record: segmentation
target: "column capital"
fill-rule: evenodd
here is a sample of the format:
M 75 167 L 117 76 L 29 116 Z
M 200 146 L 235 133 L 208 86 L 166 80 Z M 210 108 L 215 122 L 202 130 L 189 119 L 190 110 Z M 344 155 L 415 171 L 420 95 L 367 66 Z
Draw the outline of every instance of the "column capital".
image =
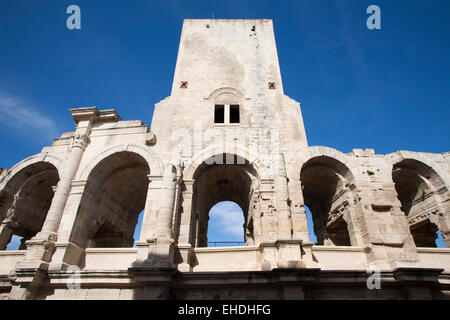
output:
M 89 143 L 90 141 L 90 139 L 88 135 L 86 134 L 76 133 L 74 136 L 74 138 L 71 149 L 78 148 L 82 149 L 84 151 Z

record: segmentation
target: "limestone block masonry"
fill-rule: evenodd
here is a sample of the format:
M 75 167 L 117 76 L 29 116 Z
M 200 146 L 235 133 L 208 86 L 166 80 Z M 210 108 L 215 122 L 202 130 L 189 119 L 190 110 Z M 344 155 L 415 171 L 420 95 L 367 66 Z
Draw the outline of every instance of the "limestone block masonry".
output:
M 184 20 L 171 95 L 155 105 L 151 127 L 138 120 L 122 120 L 115 110 L 99 110 L 95 107 L 69 109 L 76 125 L 74 131 L 64 133 L 39 153 L 23 160 L 10 169 L 0 169 L 0 299 L 417 299 L 450 299 L 450 153 L 438 154 L 401 151 L 386 155 L 376 154 L 373 149 L 354 149 L 346 154 L 324 146 L 308 146 L 299 103 L 284 94 L 273 29 L 272 20 Z M 236 202 L 243 210 L 246 247 L 207 247 L 208 213 L 214 204 L 226 200 Z M 310 242 L 305 207 L 312 213 L 317 243 Z M 19 250 L 5 250 L 13 235 L 23 237 Z M 132 238 L 141 211 L 143 215 L 139 239 Z M 436 248 L 435 242 L 439 232 L 448 248 Z

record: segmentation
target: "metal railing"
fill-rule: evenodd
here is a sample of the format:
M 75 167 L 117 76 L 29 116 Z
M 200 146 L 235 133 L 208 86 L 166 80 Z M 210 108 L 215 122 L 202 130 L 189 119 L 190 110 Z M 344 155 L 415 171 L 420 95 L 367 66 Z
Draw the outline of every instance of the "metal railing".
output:
M 219 245 L 219 248 L 221 246 L 246 246 L 246 242 L 242 241 L 210 241 L 212 242 L 208 242 L 208 247 L 217 247 L 218 245 L 216 244 L 226 244 L 224 245 Z

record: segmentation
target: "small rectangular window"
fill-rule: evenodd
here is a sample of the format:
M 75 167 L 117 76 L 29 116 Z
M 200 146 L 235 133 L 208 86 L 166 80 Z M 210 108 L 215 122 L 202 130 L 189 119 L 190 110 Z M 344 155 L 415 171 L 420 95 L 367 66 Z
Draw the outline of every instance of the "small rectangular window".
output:
M 230 105 L 230 123 L 239 123 L 240 121 L 239 105 Z
M 215 123 L 224 123 L 225 116 L 224 115 L 225 110 L 224 105 L 215 105 L 214 122 Z

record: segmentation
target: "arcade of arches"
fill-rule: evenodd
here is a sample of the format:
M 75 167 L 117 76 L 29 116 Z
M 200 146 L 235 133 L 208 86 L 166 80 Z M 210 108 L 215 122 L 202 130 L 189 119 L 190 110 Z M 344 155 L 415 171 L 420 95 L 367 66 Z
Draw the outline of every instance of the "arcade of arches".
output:
M 132 152 L 118 152 L 104 159 L 94 167 L 87 180 L 70 238 L 79 247 L 132 247 L 137 240 L 133 238 L 139 213 L 145 208 L 150 169 L 144 158 Z M 260 216 L 256 214 L 260 198 L 258 174 L 252 164 L 236 155 L 224 154 L 204 162 L 195 170 L 192 203 L 193 220 L 190 229 L 192 245 L 196 247 L 207 247 L 209 210 L 217 203 L 223 201 L 233 201 L 241 207 L 244 215 L 244 239 L 248 246 L 260 242 Z M 301 166 L 300 179 L 304 203 L 310 209 L 317 245 L 350 246 L 357 244 L 351 224 L 351 204 L 356 197 L 353 189 L 354 179 L 349 169 L 339 161 L 326 155 L 310 159 Z M 394 164 L 392 175 L 401 208 L 408 220 L 414 241 L 418 247 L 436 247 L 437 232 L 441 233 L 448 245 L 448 227 L 445 212 L 446 208 L 441 199 L 449 194 L 444 182 L 435 171 L 416 160 L 408 159 Z M 19 249 L 26 249 L 26 242 L 41 230 L 53 196 L 53 189 L 59 181 L 58 170 L 47 162 L 39 162 L 24 168 L 11 177 L 2 192 L 0 206 L 2 217 L 1 247 L 4 251 L 13 234 L 24 238 Z M 234 163 L 226 165 L 227 157 Z M 206 164 L 215 161 L 223 164 Z M 174 217 L 174 224 L 181 219 Z M 222 157 L 222 161 L 217 161 L 217 157 Z
M 448 189 L 442 177 L 432 168 L 417 160 L 409 159 L 398 161 L 392 166 L 392 189 L 387 182 L 378 185 L 377 192 L 394 191 L 392 204 L 380 205 L 377 198 L 371 199 L 373 205 L 367 206 L 364 202 L 368 183 L 361 183 L 355 175 L 355 168 L 351 169 L 340 160 L 328 155 L 313 156 L 301 164 L 297 182 L 289 180 L 284 161 L 279 161 L 282 167 L 271 176 L 263 172 L 247 159 L 228 153 L 218 154 L 204 161 L 193 170 L 191 183 L 183 177 L 184 168 L 178 164 L 167 164 L 162 176 L 153 175 L 147 159 L 137 153 L 129 151 L 117 151 L 103 158 L 93 165 L 86 177 L 75 184 L 79 191 L 70 193 L 68 202 L 76 206 L 68 206 L 67 213 L 74 220 L 70 225 L 63 216 L 64 227 L 60 228 L 58 236 L 71 246 L 59 245 L 52 261 L 78 265 L 82 268 L 89 268 L 92 263 L 90 256 L 102 249 L 109 250 L 132 249 L 143 255 L 144 263 L 160 267 L 176 265 L 182 271 L 202 270 L 206 251 L 220 248 L 208 248 L 209 212 L 214 205 L 226 201 L 233 202 L 242 209 L 243 222 L 240 226 L 248 252 L 256 248 L 261 255 L 263 270 L 275 268 L 277 264 L 266 260 L 288 257 L 286 261 L 278 262 L 278 266 L 289 266 L 297 259 L 314 262 L 320 257 L 316 248 L 334 248 L 360 250 L 368 239 L 379 246 L 384 241 L 402 255 L 400 241 L 404 241 L 406 248 L 436 247 L 436 235 L 439 231 L 444 241 L 440 246 L 448 246 Z M 19 251 L 35 250 L 38 235 L 46 221 L 60 178 L 57 168 L 48 162 L 36 162 L 8 175 L 2 174 L 2 188 L 0 207 L 2 218 L 0 238 L 3 251 L 14 234 L 23 238 Z M 295 239 L 294 231 L 307 230 L 306 223 L 312 223 L 317 242 L 312 248 L 307 238 Z M 404 240 L 397 240 L 403 229 L 394 230 L 401 217 L 394 215 L 397 205 L 407 230 Z M 307 222 L 306 214 L 302 224 L 294 224 L 294 217 L 306 207 L 310 209 L 312 220 Z M 295 242 L 300 240 L 302 256 L 292 258 Z M 140 239 L 133 238 L 137 228 L 142 228 L 145 236 Z M 166 252 L 162 235 L 170 229 L 171 233 L 166 235 L 169 240 Z M 238 250 L 225 244 L 224 253 Z M 140 212 L 144 214 L 142 224 L 137 223 Z M 153 238 L 157 239 L 154 244 L 142 242 Z M 384 221 L 395 221 L 390 224 L 380 224 Z M 143 248 L 149 248 L 147 258 Z M 156 253 L 159 259 L 149 258 Z M 408 233 L 412 242 L 407 242 Z

